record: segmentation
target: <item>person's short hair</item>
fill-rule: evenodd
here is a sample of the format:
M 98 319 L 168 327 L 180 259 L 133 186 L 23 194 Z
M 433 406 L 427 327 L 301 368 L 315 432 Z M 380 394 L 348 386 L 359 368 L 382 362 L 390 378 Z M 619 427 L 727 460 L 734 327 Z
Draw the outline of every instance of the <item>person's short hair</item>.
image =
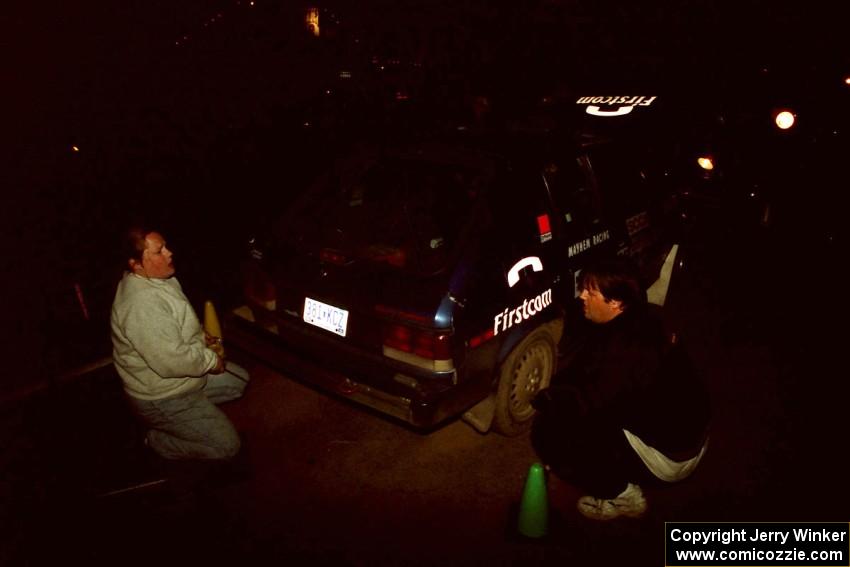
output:
M 142 261 L 143 253 L 146 247 L 146 236 L 155 230 L 149 227 L 142 225 L 134 225 L 127 229 L 124 235 L 122 253 L 123 261 L 127 262 L 132 259 L 138 262 Z
M 624 310 L 636 306 L 646 305 L 647 301 L 646 292 L 639 269 L 634 261 L 624 256 L 619 256 L 615 258 L 600 260 L 588 266 L 581 271 L 579 285 L 579 289 L 598 289 L 607 300 L 616 300 L 621 302 Z

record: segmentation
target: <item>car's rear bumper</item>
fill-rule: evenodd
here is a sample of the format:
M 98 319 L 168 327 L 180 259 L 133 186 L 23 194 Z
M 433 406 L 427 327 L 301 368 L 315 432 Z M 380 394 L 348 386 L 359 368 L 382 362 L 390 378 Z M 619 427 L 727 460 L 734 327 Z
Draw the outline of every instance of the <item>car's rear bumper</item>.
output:
M 228 348 L 233 347 L 287 372 L 290 376 L 403 421 L 418 429 L 430 429 L 444 421 L 461 413 L 481 397 L 479 389 L 465 383 L 458 383 L 457 373 L 431 373 L 410 368 L 381 356 L 364 353 L 358 349 L 344 346 L 321 330 L 306 330 L 301 326 L 261 312 L 259 308 L 243 306 L 228 314 L 225 320 L 225 332 Z

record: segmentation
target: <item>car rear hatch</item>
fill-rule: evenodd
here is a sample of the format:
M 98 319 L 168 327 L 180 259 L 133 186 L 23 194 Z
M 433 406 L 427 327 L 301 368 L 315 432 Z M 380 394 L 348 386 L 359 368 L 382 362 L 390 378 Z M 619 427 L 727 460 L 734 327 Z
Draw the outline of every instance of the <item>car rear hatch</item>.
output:
M 366 262 L 348 259 L 341 251 L 322 248 L 309 251 L 278 251 L 279 257 L 267 264 L 270 278 L 276 291 L 276 310 L 278 315 L 312 331 L 318 329 L 337 342 L 356 347 L 366 353 L 382 355 L 387 326 L 394 320 L 403 320 L 412 327 L 423 330 L 450 330 L 449 322 L 438 321 L 437 312 L 446 289 L 446 277 L 439 274 L 428 276 L 414 276 L 406 272 L 388 269 Z
M 255 246 L 246 273 L 246 295 L 259 310 L 258 323 L 280 335 L 283 347 L 312 362 L 386 391 L 398 391 L 399 381 L 426 397 L 451 385 L 456 378 L 453 358 L 458 346 L 452 344 L 451 303 L 446 300 L 462 241 L 471 222 L 473 205 L 484 182 L 480 170 L 451 163 L 383 156 L 359 161 L 348 169 L 326 176 L 285 214 L 263 246 Z

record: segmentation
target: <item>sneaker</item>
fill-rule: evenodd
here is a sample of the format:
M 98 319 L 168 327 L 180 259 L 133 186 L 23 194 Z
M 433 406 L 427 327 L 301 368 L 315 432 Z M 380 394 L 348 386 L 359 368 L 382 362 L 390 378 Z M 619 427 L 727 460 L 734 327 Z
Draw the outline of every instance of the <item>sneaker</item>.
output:
M 581 497 L 577 503 L 578 510 L 582 515 L 595 520 L 610 520 L 622 516 L 634 518 L 642 516 L 646 510 L 647 503 L 639 486 L 629 483 L 626 489 L 614 499 L 601 499 L 590 496 Z

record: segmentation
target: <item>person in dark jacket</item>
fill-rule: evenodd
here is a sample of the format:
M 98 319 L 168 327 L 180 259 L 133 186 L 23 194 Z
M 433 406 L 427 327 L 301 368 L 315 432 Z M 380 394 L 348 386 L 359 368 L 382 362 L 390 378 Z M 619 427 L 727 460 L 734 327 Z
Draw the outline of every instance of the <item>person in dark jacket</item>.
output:
M 554 378 L 550 387 L 540 391 L 531 404 L 538 410 L 532 431 L 532 443 L 539 456 L 553 473 L 590 493 L 576 503 L 581 514 L 593 519 L 606 520 L 621 516 L 638 517 L 646 511 L 646 500 L 638 483 L 656 478 L 666 482 L 683 480 L 692 473 L 707 449 L 709 410 L 708 395 L 681 343 L 665 331 L 657 312 L 646 302 L 646 293 L 635 266 L 626 258 L 616 258 L 585 269 L 581 275 L 581 296 L 585 318 L 591 321 L 584 346 L 567 370 Z

